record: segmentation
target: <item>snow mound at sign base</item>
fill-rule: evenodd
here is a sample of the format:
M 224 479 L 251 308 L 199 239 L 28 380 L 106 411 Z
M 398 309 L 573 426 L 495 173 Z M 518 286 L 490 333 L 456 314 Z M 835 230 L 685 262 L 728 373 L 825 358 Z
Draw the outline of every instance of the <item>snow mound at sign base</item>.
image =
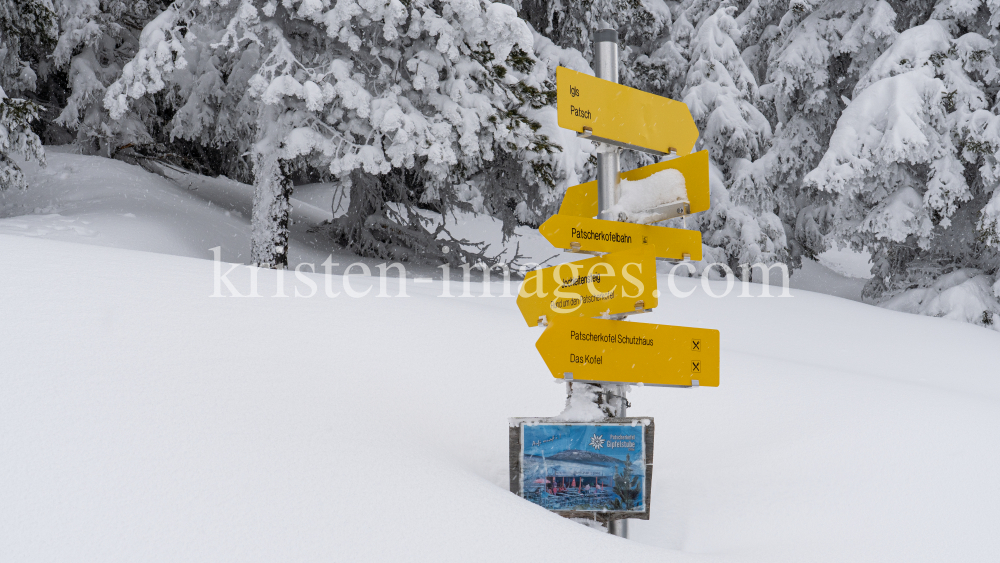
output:
M 632 540 L 623 541 L 548 513 L 507 493 L 508 417 L 557 415 L 564 407 L 564 385 L 555 385 L 533 346 L 541 331 L 525 327 L 513 298 L 440 298 L 441 284 L 407 284 L 407 298 L 379 297 L 379 280 L 356 275 L 350 285 L 368 297 L 347 299 L 339 275 L 328 280 L 339 298 L 323 297 L 325 276 L 303 274 L 321 293 L 310 299 L 292 297 L 310 288 L 291 272 L 258 272 L 259 298 L 213 298 L 213 265 L 209 261 L 22 237 L 0 236 L 0 247 L 12 268 L 0 280 L 0 358 L 0 543 L 4 561 L 145 562 L 403 561 L 704 562 L 891 562 L 991 561 L 1000 550 L 1000 452 L 1000 334 L 957 322 L 908 315 L 793 289 L 793 298 L 740 298 L 740 285 L 726 298 L 713 299 L 696 280 L 659 276 L 659 288 L 693 293 L 685 299 L 664 296 L 660 309 L 630 321 L 717 328 L 722 334 L 722 387 L 693 389 L 633 388 L 629 414 L 656 418 L 652 520 L 631 522 Z M 241 293 L 249 293 L 252 269 L 238 266 L 229 277 Z M 721 296 L 726 282 L 710 282 L 707 288 Z M 390 279 L 386 293 L 396 297 L 399 285 Z M 276 297 L 279 275 L 288 297 Z

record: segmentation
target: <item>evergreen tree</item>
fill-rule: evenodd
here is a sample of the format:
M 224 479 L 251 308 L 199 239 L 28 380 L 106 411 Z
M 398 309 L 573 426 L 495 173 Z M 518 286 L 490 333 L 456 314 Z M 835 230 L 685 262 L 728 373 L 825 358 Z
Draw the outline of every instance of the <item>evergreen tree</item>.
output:
M 441 244 L 442 229 L 428 229 L 417 208 L 422 207 L 443 211 L 462 206 L 459 186 L 473 186 L 512 232 L 518 217 L 554 187 L 557 173 L 551 155 L 558 148 L 537 132 L 541 125 L 526 114 L 553 103 L 552 84 L 532 53 L 532 32 L 509 7 L 480 0 L 368 4 L 346 0 L 333 5 L 315 0 L 215 2 L 189 0 L 177 2 L 144 29 L 140 49 L 107 92 L 104 102 L 116 119 L 123 116 L 133 100 L 171 88 L 168 96 L 180 110 L 170 124 L 172 135 L 195 138 L 211 124 L 218 139 L 243 139 L 252 158 L 254 194 L 252 261 L 279 267 L 287 262 L 288 198 L 291 192 L 289 172 L 296 167 L 310 167 L 336 178 L 351 191 L 350 210 L 328 228 L 332 234 L 360 253 L 394 259 L 432 258 L 453 261 L 482 259 L 484 253 Z M 226 88 L 244 79 L 247 87 L 237 103 L 239 116 L 228 115 Z M 188 65 L 187 52 L 199 50 L 199 66 Z M 239 73 L 221 73 L 222 68 L 240 69 Z
M 77 143 L 85 150 L 92 150 L 107 156 L 113 155 L 118 148 L 131 143 L 150 144 L 154 139 L 149 127 L 158 125 L 159 119 L 155 104 L 148 99 L 132 105 L 127 113 L 115 120 L 109 119 L 102 102 L 107 86 L 120 76 L 123 65 L 135 55 L 138 49 L 139 35 L 146 24 L 164 9 L 166 2 L 159 0 L 55 0 L 60 30 L 57 44 L 51 56 L 56 70 L 66 72 L 66 88 L 70 92 L 55 123 L 77 132 Z
M 620 471 L 616 466 L 613 478 L 613 483 L 612 492 L 618 497 L 612 499 L 609 504 L 609 510 L 627 511 L 635 509 L 638 505 L 638 500 L 642 494 L 640 477 L 633 474 L 632 467 L 632 462 L 628 453 L 624 465 Z
M 805 183 L 836 196 L 837 223 L 834 231 L 839 240 L 873 252 L 873 275 L 863 294 L 868 301 L 883 303 L 914 288 L 927 287 L 951 272 L 962 272 L 951 278 L 983 286 L 988 296 L 991 279 L 984 272 L 996 273 L 998 261 L 994 199 L 997 185 L 998 125 L 996 92 L 1000 76 L 993 54 L 996 45 L 985 37 L 992 32 L 983 13 L 957 11 L 943 1 L 928 21 L 902 32 L 893 44 L 871 65 L 855 86 L 854 97 L 839 119 L 828 148 L 817 168 L 806 176 Z M 978 310 L 965 312 L 966 320 L 991 324 L 991 315 L 1000 310 L 995 294 L 981 302 Z
M 566 3 L 559 0 L 522 0 L 512 3 L 528 23 L 559 46 L 578 50 L 588 60 L 593 60 L 593 32 L 604 27 L 618 30 L 622 62 L 620 69 L 623 84 L 631 82 L 632 75 L 628 60 L 633 55 L 637 55 L 669 29 L 672 16 L 665 3 L 643 2 L 639 0 L 584 0 Z
M 687 76 L 683 99 L 700 127 L 699 147 L 708 149 L 715 173 L 723 181 L 710 183 L 712 207 L 696 219 L 705 236 L 705 245 L 723 250 L 726 262 L 736 272 L 742 271 L 741 265 L 787 261 L 785 234 L 780 221 L 774 213 L 773 192 L 749 180 L 748 175 L 753 162 L 765 152 L 771 136 L 770 124 L 754 104 L 758 98 L 756 79 L 745 63 L 736 45 L 742 35 L 734 18 L 735 7 L 723 6 L 700 23 L 691 40 L 691 63 Z
M 673 99 L 682 99 L 685 80 L 690 61 L 690 42 L 695 30 L 688 19 L 685 11 L 678 9 L 678 15 L 659 37 L 645 42 L 643 50 L 629 49 L 637 55 L 626 63 L 635 69 L 627 73 L 630 77 L 629 85 L 642 90 Z
M 826 148 L 840 114 L 850 101 L 848 96 L 861 74 L 897 35 L 894 25 L 896 14 L 887 2 L 875 0 L 856 0 L 803 3 L 774 0 L 753 0 L 739 17 L 745 30 L 744 56 L 762 81 L 760 107 L 771 123 L 774 133 L 768 152 L 743 171 L 741 182 L 747 191 L 770 192 L 773 211 L 781 218 L 788 236 L 792 263 L 797 265 L 802 254 L 813 258 L 829 247 L 828 235 L 833 223 L 833 203 L 828 195 L 801 182 L 805 174 L 817 165 Z
M 36 62 L 46 54 L 54 37 L 56 20 L 51 4 L 46 0 L 0 0 L 0 192 L 13 187 L 22 189 L 27 187 L 23 173 L 11 156 L 16 155 L 25 159 L 34 159 L 44 164 L 44 152 L 39 137 L 31 128 L 31 123 L 37 119 L 41 108 L 33 101 L 24 96 L 35 90 L 37 74 L 28 61 Z

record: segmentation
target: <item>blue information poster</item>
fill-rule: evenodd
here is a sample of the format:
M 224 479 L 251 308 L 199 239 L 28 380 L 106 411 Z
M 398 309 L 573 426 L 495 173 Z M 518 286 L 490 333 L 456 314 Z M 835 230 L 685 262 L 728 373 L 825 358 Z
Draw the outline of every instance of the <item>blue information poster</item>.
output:
M 613 423 L 553 423 L 525 422 L 521 427 L 521 493 L 524 498 L 547 509 L 556 511 L 595 512 L 646 512 L 645 486 L 646 474 L 644 428 L 643 424 Z

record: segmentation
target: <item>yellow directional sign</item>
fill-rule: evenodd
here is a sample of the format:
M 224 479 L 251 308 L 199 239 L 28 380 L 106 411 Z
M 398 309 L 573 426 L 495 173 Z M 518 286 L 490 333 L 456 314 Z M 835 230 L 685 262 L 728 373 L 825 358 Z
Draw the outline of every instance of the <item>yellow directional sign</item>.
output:
M 697 127 L 687 107 L 684 103 L 631 88 L 563 67 L 557 67 L 557 110 L 559 126 L 581 133 L 594 140 L 655 154 L 666 154 L 673 150 L 681 156 L 691 152 L 699 135 Z
M 683 175 L 690 205 L 689 214 L 708 210 L 710 206 L 709 187 L 709 162 L 708 151 L 700 151 L 690 155 L 643 167 L 620 174 L 621 179 L 631 181 L 641 180 L 665 169 L 676 169 Z M 598 206 L 597 181 L 593 181 L 567 188 L 558 214 L 585 217 L 596 217 L 599 212 Z
M 604 253 L 637 248 L 649 245 L 655 246 L 656 256 L 660 258 L 677 259 L 687 258 L 697 261 L 702 260 L 702 239 L 700 231 L 619 222 L 555 214 L 539 227 L 539 231 L 554 247 L 585 252 L 597 252 Z
M 517 304 L 528 325 L 537 326 L 541 317 L 548 319 L 555 317 L 593 317 L 605 314 L 641 313 L 658 305 L 655 253 L 653 247 L 648 247 L 616 252 L 602 256 L 533 271 L 526 275 L 520 289 Z
M 637 383 L 654 385 L 693 386 L 718 386 L 720 369 L 719 349 L 720 335 L 718 330 L 586 318 L 555 318 L 549 324 L 535 345 L 554 377 L 575 381 Z

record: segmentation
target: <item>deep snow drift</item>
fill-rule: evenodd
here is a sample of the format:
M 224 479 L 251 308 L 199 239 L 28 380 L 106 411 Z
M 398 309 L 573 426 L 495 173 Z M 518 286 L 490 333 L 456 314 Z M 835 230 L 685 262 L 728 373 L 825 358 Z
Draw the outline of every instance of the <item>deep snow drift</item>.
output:
M 407 283 L 408 297 L 378 298 L 378 281 L 367 298 L 323 297 L 324 275 L 307 276 L 320 288 L 316 298 L 274 297 L 277 277 L 283 274 L 286 294 L 309 289 L 291 273 L 259 272 L 259 298 L 213 298 L 213 262 L 0 234 L 7 272 L 0 282 L 0 476 L 0 544 L 8 561 L 601 561 L 936 562 L 992 560 L 1000 550 L 1000 451 L 1000 334 L 974 326 L 889 311 L 798 290 L 789 298 L 709 298 L 694 279 L 674 280 L 691 297 L 664 299 L 660 308 L 635 320 L 716 328 L 722 332 L 722 387 L 694 389 L 634 388 L 630 413 L 655 417 L 657 426 L 651 521 L 632 523 L 632 540 L 622 541 L 546 512 L 507 493 L 507 417 L 558 415 L 565 387 L 553 383 L 533 345 L 541 332 L 525 327 L 512 298 L 439 298 L 440 283 Z M 229 276 L 241 292 L 248 291 L 250 269 L 240 266 Z M 331 288 L 343 292 L 341 277 L 333 276 Z M 365 289 L 365 279 L 354 277 L 352 288 Z

